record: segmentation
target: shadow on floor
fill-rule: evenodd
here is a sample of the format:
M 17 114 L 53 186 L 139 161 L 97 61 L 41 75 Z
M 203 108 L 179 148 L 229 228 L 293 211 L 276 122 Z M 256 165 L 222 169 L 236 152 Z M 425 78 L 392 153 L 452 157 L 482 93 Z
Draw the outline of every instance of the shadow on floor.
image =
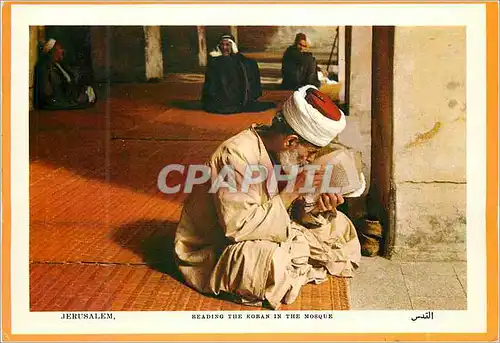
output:
M 203 111 L 202 104 L 200 100 L 182 100 L 184 101 L 178 100 L 174 100 L 176 101 L 170 101 L 169 104 L 172 108 L 177 108 L 187 110 L 194 110 Z
M 153 269 L 166 274 L 183 283 L 183 278 L 176 266 L 174 258 L 174 243 L 175 231 L 178 223 L 170 221 L 146 220 L 136 221 L 120 227 L 113 232 L 112 238 L 116 243 L 142 257 L 144 262 Z
M 273 108 L 276 108 L 276 103 L 274 102 L 259 101 L 251 104 L 250 105 L 244 112 L 263 112 Z
M 169 104 L 172 108 L 176 108 L 186 110 L 200 111 L 204 111 L 201 100 L 189 100 L 183 101 L 177 100 L 175 101 L 170 101 Z M 241 113 L 253 113 L 264 112 L 268 110 L 276 107 L 276 103 L 269 101 L 260 101 L 253 103 Z
M 188 287 L 182 275 L 176 265 L 174 257 L 174 243 L 175 233 L 178 222 L 151 220 L 144 220 L 131 223 L 120 227 L 113 232 L 112 238 L 116 243 L 125 248 L 142 257 L 144 262 L 150 267 L 157 271 L 168 275 Z M 204 293 L 203 295 L 207 297 L 236 303 L 240 303 L 233 295 L 223 292 L 218 295 Z M 268 305 L 266 302 L 263 309 L 267 309 Z

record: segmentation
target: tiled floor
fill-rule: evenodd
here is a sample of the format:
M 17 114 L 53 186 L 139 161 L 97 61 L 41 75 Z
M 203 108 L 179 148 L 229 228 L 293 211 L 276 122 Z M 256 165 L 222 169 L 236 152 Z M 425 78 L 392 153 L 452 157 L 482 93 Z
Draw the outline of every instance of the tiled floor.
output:
M 83 261 L 144 263 L 158 255 L 165 256 L 165 248 L 158 247 L 159 237 L 168 237 L 179 218 L 183 198 L 162 195 L 156 188 L 157 172 L 168 163 L 188 164 L 203 161 L 220 142 L 254 122 L 269 122 L 275 112 L 271 110 L 260 113 L 220 116 L 205 113 L 196 107 L 201 87 L 199 81 L 175 83 L 175 88 L 168 85 L 172 82 L 142 85 L 114 85 L 111 91 L 112 102 L 101 101 L 95 108 L 82 111 L 32 113 L 30 117 L 30 220 L 30 261 L 34 264 L 50 261 L 67 262 L 79 263 Z M 351 305 L 354 309 L 466 309 L 466 263 L 402 263 L 377 257 L 364 258 L 356 276 L 351 280 Z M 280 91 L 266 91 L 262 100 L 280 102 L 288 95 Z
M 463 310 L 467 309 L 466 294 L 466 262 L 402 262 L 389 260 L 381 257 L 363 257 L 360 266 L 350 284 L 352 310 L 382 310 L 387 309 L 412 310 Z
M 173 260 L 173 236 L 180 216 L 185 194 L 162 194 L 157 187 L 158 173 L 167 164 L 191 165 L 204 163 L 222 141 L 254 123 L 269 123 L 276 110 L 236 114 L 230 116 L 205 113 L 199 107 L 200 83 L 187 84 L 174 79 L 166 82 L 134 85 L 121 84 L 111 85 L 109 100 L 101 99 L 94 108 L 75 111 L 41 111 L 30 113 L 30 303 L 32 311 L 147 310 L 256 310 L 222 299 L 203 296 L 183 283 Z M 319 285 L 306 285 L 295 303 L 281 308 L 291 310 L 344 310 L 349 308 L 348 286 L 344 279 L 331 277 L 330 282 Z M 281 103 L 289 95 L 290 91 L 264 90 L 263 101 Z M 178 175 L 167 179 L 172 184 L 183 181 Z

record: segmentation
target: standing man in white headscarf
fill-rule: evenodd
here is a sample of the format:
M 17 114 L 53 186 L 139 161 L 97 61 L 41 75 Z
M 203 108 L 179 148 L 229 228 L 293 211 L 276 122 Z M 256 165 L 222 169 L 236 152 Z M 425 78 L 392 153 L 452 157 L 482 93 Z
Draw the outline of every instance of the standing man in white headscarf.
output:
M 247 165 L 259 166 L 268 171 L 268 175 L 282 179 L 292 175 L 296 167 L 301 168 L 312 162 L 319 150 L 327 145 L 344 129 L 346 122 L 344 114 L 326 97 L 309 85 L 299 89 L 285 102 L 282 111 L 278 112 L 270 126 L 254 125 L 221 144 L 207 163 L 212 175 L 212 185 L 205 183 L 195 187 L 185 203 L 175 237 L 175 253 L 178 266 L 188 284 L 203 293 L 218 294 L 222 292 L 232 294 L 235 301 L 250 305 L 265 305 L 275 309 L 283 303 L 292 303 L 298 296 L 302 286 L 309 282 L 321 283 L 327 279 L 327 274 L 351 277 L 360 260 L 360 246 L 354 226 L 348 218 L 335 208 L 343 202 L 342 196 L 337 194 L 323 194 L 318 200 L 314 209 L 306 215 L 301 211 L 302 195 L 300 190 L 306 183 L 305 171 L 299 173 L 291 189 L 278 182 L 276 188 L 265 182 L 244 185 L 248 180 Z M 236 192 L 222 187 L 214 193 L 209 192 L 216 176 L 229 167 L 235 169 L 234 180 Z M 319 173 L 313 180 L 313 186 L 318 186 L 323 176 Z M 275 174 L 275 166 L 281 166 L 282 173 Z
M 221 36 L 218 45 L 210 54 L 208 62 L 202 94 L 202 99 L 203 108 L 208 112 L 226 114 L 242 112 L 250 108 L 262 94 L 259 69 L 256 61 L 246 57 L 240 53 L 233 36 L 226 34 Z

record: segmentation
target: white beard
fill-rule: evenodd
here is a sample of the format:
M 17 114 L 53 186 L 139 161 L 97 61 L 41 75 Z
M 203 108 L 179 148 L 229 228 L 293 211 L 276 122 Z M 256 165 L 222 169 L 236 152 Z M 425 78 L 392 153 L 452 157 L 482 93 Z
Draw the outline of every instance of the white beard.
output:
M 299 174 L 302 169 L 303 169 L 303 165 L 299 165 L 298 158 L 299 160 L 299 154 L 297 150 L 294 150 L 290 151 L 289 150 L 285 151 L 279 152 L 277 158 L 280 164 L 282 169 L 286 174 L 290 174 L 293 166 L 298 166 L 299 168 L 298 170 Z

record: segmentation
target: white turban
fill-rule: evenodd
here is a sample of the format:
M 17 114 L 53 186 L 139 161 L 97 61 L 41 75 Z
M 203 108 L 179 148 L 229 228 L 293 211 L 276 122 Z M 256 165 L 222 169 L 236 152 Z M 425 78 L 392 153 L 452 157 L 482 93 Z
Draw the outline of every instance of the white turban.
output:
M 308 85 L 300 88 L 291 95 L 285 102 L 282 109 L 283 116 L 292 129 L 303 138 L 309 142 L 317 146 L 323 147 L 330 143 L 346 126 L 346 121 L 344 113 L 339 109 L 342 117 L 337 121 L 333 120 L 326 117 L 305 100 L 306 92 L 309 88 L 318 89 L 314 86 Z
M 56 40 L 51 38 L 43 45 L 43 51 L 47 53 L 53 48 L 56 42 Z

